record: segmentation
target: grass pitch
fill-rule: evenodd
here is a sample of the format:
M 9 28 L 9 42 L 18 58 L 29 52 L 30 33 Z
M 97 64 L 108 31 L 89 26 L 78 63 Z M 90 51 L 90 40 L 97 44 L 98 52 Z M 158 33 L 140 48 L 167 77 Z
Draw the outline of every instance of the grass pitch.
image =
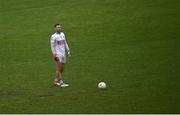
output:
M 180 57 L 179 52 L 180 23 L 179 19 L 180 9 L 180 0 L 37 0 L 0 0 L 0 113 L 180 113 L 180 86 L 179 61 Z M 67 88 L 60 88 L 52 85 L 55 70 L 54 63 L 51 56 L 49 37 L 53 32 L 53 25 L 59 21 L 60 20 L 73 56 L 69 58 L 64 71 L 64 80 L 71 85 Z M 97 84 L 101 81 L 107 82 L 107 90 L 102 90 L 97 89 Z

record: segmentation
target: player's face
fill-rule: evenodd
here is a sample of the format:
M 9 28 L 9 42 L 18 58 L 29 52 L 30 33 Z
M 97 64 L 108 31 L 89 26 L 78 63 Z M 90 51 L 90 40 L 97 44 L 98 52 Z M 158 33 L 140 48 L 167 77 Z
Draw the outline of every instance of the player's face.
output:
M 59 33 L 60 31 L 61 33 L 61 27 L 62 26 L 58 25 L 55 27 L 55 31 Z

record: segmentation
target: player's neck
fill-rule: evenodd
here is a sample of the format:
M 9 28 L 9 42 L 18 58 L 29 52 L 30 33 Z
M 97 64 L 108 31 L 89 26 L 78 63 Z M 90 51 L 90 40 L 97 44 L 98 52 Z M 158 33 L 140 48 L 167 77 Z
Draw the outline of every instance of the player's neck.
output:
M 60 34 L 61 32 L 56 31 L 57 34 Z

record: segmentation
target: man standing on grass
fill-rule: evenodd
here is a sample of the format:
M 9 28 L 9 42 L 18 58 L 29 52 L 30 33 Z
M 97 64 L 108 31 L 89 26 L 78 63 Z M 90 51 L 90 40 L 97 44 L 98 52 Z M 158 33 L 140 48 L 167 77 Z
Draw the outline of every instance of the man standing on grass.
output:
M 70 50 L 66 40 L 65 37 L 64 33 L 61 30 L 61 26 L 60 24 L 56 24 L 54 25 L 55 29 L 55 33 L 51 36 L 50 41 L 51 45 L 51 49 L 53 56 L 56 66 L 56 71 L 55 75 L 54 84 L 55 85 L 63 87 L 66 87 L 70 85 L 64 83 L 62 77 L 62 75 L 65 63 L 66 63 L 66 52 L 69 57 L 70 55 Z

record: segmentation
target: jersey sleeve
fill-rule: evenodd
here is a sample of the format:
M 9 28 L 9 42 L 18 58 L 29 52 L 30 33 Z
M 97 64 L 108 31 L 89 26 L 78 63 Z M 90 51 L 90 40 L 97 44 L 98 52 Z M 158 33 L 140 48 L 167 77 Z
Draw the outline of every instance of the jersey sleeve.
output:
M 65 44 L 66 50 L 69 51 L 70 50 L 68 44 L 66 40 L 65 36 L 64 34 Z
M 50 38 L 51 50 L 53 54 L 56 54 L 55 45 L 55 37 L 51 36 Z
M 66 50 L 70 51 L 69 50 L 69 47 L 66 40 L 65 39 Z

